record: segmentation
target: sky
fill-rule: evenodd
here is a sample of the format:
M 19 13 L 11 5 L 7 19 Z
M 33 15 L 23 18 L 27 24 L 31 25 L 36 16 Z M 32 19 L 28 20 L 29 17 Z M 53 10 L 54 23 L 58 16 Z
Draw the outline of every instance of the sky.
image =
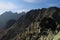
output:
M 60 7 L 60 0 L 0 0 L 0 16 L 3 12 L 7 11 L 18 12 L 18 13 L 24 11 L 26 12 L 32 9 L 37 9 L 40 8 L 38 9 L 42 8 L 46 8 L 51 6 L 55 6 Z

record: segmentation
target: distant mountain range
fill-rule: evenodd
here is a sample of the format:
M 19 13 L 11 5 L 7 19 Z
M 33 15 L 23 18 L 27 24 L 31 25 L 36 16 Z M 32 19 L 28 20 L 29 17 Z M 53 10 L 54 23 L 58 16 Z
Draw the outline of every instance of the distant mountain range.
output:
M 16 13 L 18 12 L 14 13 L 10 11 L 6 11 L 8 12 L 4 12 L 1 16 L 0 14 L 0 29 L 5 28 L 9 25 L 7 25 L 8 23 L 10 26 L 11 23 L 11 25 L 18 20 L 21 16 L 25 14 L 25 12 L 19 13 L 20 14 Z M 8 22 L 10 21 L 10 24 Z M 12 21 L 13 21 L 13 22 L 12 23 Z

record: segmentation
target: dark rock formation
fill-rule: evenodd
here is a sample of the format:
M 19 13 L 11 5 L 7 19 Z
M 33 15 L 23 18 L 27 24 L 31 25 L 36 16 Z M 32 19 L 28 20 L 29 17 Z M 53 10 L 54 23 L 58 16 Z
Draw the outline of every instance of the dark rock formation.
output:
M 43 9 L 36 9 L 36 10 L 32 10 L 28 12 L 27 13 L 26 15 L 24 15 L 24 16 L 20 17 L 20 19 L 13 26 L 11 26 L 11 28 L 7 29 L 6 33 L 2 36 L 1 40 L 53 40 L 54 36 L 58 33 L 58 30 L 60 31 L 58 28 L 60 27 L 60 26 L 58 27 L 58 25 L 60 25 L 60 22 L 59 21 L 60 21 L 59 17 L 60 18 L 59 13 L 60 13 L 60 8 L 57 8 L 57 7 L 43 8 Z M 59 20 L 59 21 L 58 20 Z

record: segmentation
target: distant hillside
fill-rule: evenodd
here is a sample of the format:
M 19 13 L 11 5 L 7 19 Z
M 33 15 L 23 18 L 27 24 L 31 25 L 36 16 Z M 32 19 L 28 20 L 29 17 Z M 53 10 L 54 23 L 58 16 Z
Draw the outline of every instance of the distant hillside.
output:
M 0 39 L 3 40 L 53 40 L 55 36 L 60 30 L 60 8 L 56 7 L 48 7 L 50 8 L 45 8 L 32 10 L 28 12 L 26 13 L 28 14 L 23 15 L 25 16 L 20 17 L 19 21 L 18 19 L 16 23 L 12 25 L 9 29 L 5 30 L 4 31 L 0 33 Z
M 8 21 L 13 20 L 15 20 L 15 23 L 22 15 L 26 14 L 24 12 L 17 14 L 19 13 L 14 13 L 10 11 L 6 11 L 8 12 L 4 12 L 1 16 L 0 14 L 0 29 L 6 27 L 8 22 Z

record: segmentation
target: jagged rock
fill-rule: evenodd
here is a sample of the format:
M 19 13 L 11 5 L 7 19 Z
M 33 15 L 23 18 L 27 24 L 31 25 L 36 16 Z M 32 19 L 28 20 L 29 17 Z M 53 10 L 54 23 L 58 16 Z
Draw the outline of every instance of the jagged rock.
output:
M 57 27 L 59 23 L 60 26 L 60 22 L 56 20 L 60 20 L 60 19 L 56 19 L 60 17 L 59 15 L 58 17 L 58 13 L 60 13 L 60 8 L 55 7 L 51 7 L 49 8 L 37 9 L 29 11 L 28 13 L 27 11 L 27 14 L 21 17 L 20 18 L 13 26 L 10 27 L 12 28 L 7 29 L 6 33 L 2 36 L 1 40 L 53 40 L 54 37 L 60 30 L 58 32 L 58 28 L 60 27 Z

